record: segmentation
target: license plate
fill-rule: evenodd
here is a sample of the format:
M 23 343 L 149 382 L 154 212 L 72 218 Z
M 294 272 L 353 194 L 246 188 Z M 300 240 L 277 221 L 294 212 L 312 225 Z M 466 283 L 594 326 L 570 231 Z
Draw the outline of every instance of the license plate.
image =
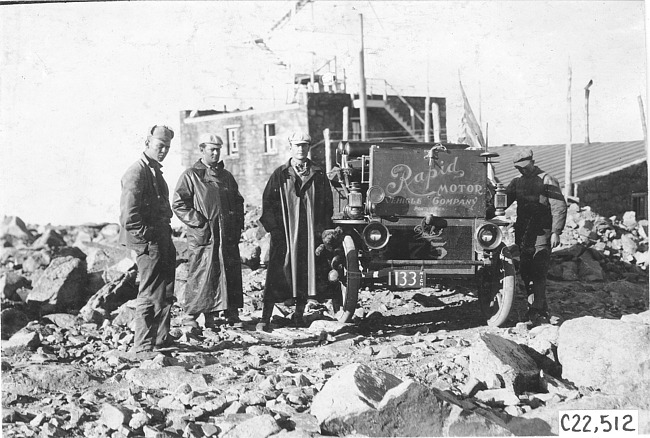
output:
M 409 288 L 424 287 L 425 273 L 422 271 L 398 270 L 394 270 L 389 272 L 389 279 L 388 283 L 393 286 L 405 288 Z

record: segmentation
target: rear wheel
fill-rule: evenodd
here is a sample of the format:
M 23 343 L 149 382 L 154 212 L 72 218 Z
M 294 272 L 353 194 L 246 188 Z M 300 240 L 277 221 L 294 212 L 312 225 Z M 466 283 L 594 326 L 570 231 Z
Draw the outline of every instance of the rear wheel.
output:
M 510 252 L 506 246 L 502 246 L 494 255 L 491 266 L 483 268 L 481 275 L 479 291 L 479 301 L 481 310 L 489 326 L 500 326 L 504 324 L 508 318 L 514 300 L 516 280 L 516 273 L 513 261 Z
M 355 311 L 358 298 L 358 293 L 360 285 L 361 276 L 359 266 L 357 249 L 351 236 L 346 235 L 342 244 L 345 256 L 344 269 L 343 276 L 341 280 L 342 304 L 342 312 L 338 319 L 341 322 L 347 322 L 351 321 Z

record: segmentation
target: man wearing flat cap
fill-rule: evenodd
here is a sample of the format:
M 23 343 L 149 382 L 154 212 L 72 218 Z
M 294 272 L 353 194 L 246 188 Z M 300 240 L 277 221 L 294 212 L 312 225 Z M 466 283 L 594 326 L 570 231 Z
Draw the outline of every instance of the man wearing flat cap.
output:
M 273 309 L 275 303 L 293 299 L 296 305 L 292 320 L 298 326 L 303 324 L 303 313 L 308 299 L 316 297 L 316 267 L 315 250 L 319 243 L 323 231 L 331 227 L 331 219 L 333 212 L 333 201 L 330 183 L 323 169 L 308 158 L 312 138 L 307 133 L 295 132 L 288 137 L 291 158 L 272 173 L 263 193 L 261 222 L 267 232 L 271 233 L 269 262 L 264 292 L 264 304 L 262 318 L 257 327 L 258 330 L 268 330 Z
M 546 295 L 546 278 L 548 270 L 551 250 L 559 245 L 560 239 L 566 220 L 567 205 L 556 178 L 548 174 L 535 165 L 532 149 L 524 149 L 517 152 L 513 158 L 514 166 L 522 174 L 510 182 L 506 190 L 509 205 L 517 201 L 517 218 L 514 226 L 515 232 L 515 243 L 520 247 L 520 273 L 528 295 L 529 306 L 527 315 L 533 325 L 548 323 L 549 316 Z
M 170 323 L 170 311 L 174 298 L 175 263 L 176 257 L 175 248 L 171 238 L 172 232 L 170 224 L 172 213 L 169 201 L 169 189 L 162 175 L 161 164 L 169 150 L 175 132 L 166 126 L 156 125 L 150 129 L 145 144 L 146 148 L 138 161 L 128 168 L 121 181 L 122 189 L 120 204 L 120 243 L 135 251 L 140 280 L 136 303 L 135 332 L 133 351 L 136 355 L 143 357 L 152 354 L 154 350 L 170 347 L 173 340 L 169 335 Z
M 182 173 L 177 184 L 173 199 L 173 209 L 178 218 L 187 226 L 187 239 L 189 254 L 189 271 L 184 295 L 180 303 L 185 313 L 182 324 L 190 329 L 198 327 L 196 319 L 200 314 L 204 315 L 206 328 L 214 328 L 219 312 L 224 313 L 227 324 L 240 326 L 241 322 L 238 315 L 238 309 L 243 307 L 243 296 L 239 242 L 244 223 L 244 201 L 233 175 L 225 169 L 220 157 L 223 142 L 220 136 L 208 133 L 200 136 L 199 140 L 200 158 L 193 166 Z

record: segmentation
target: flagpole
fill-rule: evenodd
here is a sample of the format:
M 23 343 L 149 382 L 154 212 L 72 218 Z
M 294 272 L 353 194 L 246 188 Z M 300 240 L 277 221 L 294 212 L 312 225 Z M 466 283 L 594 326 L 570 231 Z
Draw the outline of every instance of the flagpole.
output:
M 568 77 L 567 109 L 568 113 L 567 118 L 567 134 L 568 136 L 565 151 L 565 178 L 564 195 L 566 199 L 573 195 L 572 186 L 572 120 L 571 97 L 571 91 L 572 71 L 570 62 L 569 60 Z
M 360 37 L 359 60 L 360 88 L 359 96 L 360 104 L 360 110 L 359 112 L 360 116 L 361 140 L 366 142 L 367 136 L 367 105 L 366 84 L 364 58 L 364 42 L 363 19 L 363 15 L 359 13 L 360 27 Z
M 431 110 L 431 105 L 429 83 L 429 53 L 427 50 L 427 64 L 426 73 L 427 77 L 426 80 L 427 88 L 427 92 L 425 100 L 425 112 L 424 135 L 424 142 L 430 142 Z
M 481 87 L 481 83 L 480 79 L 478 83 L 479 87 L 479 118 L 478 122 L 480 127 L 482 124 L 482 94 Z M 486 132 L 486 137 L 487 135 L 487 130 Z

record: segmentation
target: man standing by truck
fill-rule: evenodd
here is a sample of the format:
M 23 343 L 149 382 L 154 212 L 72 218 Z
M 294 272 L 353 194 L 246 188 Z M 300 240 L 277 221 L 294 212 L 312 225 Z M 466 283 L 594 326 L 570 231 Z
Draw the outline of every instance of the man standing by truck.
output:
M 529 307 L 527 316 L 534 326 L 548 323 L 549 317 L 546 295 L 546 278 L 549 266 L 551 250 L 559 245 L 560 239 L 566 220 L 567 205 L 557 179 L 535 166 L 532 149 L 525 149 L 516 153 L 513 159 L 514 165 L 522 176 L 512 179 L 506 190 L 508 206 L 517 201 L 517 218 L 514 226 L 515 232 L 515 242 L 520 248 L 520 271 L 528 296 Z
M 270 256 L 264 292 L 264 306 L 261 320 L 256 329 L 266 331 L 270 328 L 270 321 L 275 303 L 293 299 L 297 305 L 292 319 L 295 325 L 303 325 L 303 313 L 308 300 L 316 297 L 316 261 L 315 250 L 319 243 L 323 231 L 331 227 L 331 219 L 333 211 L 333 201 L 330 183 L 323 169 L 312 162 L 308 157 L 309 150 L 311 146 L 311 137 L 305 133 L 295 132 L 289 138 L 289 147 L 292 158 L 273 172 L 263 193 L 261 223 L 271 235 L 270 248 Z

